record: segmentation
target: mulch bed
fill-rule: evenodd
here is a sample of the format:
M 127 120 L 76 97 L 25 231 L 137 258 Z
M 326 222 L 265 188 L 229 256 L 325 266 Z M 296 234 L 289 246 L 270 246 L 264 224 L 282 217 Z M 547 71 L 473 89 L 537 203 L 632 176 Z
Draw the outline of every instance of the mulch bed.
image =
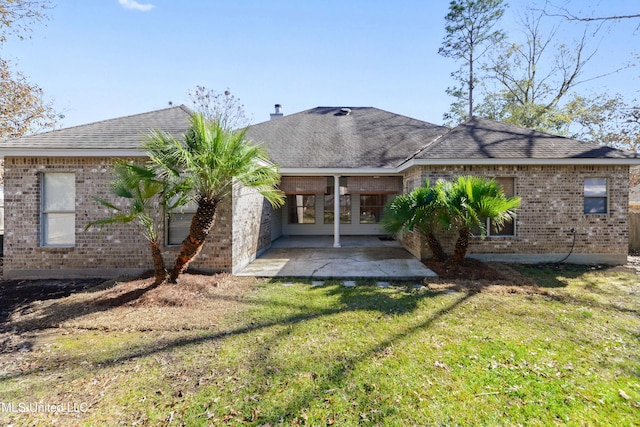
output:
M 436 290 L 453 290 L 462 292 L 479 293 L 506 294 L 545 295 L 550 295 L 547 290 L 538 286 L 532 279 L 523 276 L 518 272 L 506 264 L 494 263 L 487 263 L 471 258 L 466 258 L 462 264 L 453 264 L 450 259 L 440 262 L 430 259 L 423 261 L 424 264 L 438 275 L 438 279 L 429 282 L 429 288 Z
M 28 306 L 37 301 L 57 300 L 74 294 L 85 293 L 94 294 L 86 302 L 97 306 L 108 307 L 191 307 L 221 291 L 214 290 L 224 282 L 226 288 L 237 288 L 236 292 L 246 290 L 246 280 L 225 274 L 211 276 L 194 274 L 185 274 L 179 285 L 165 285 L 154 287 L 152 278 L 142 277 L 118 283 L 101 279 L 47 280 L 20 280 L 0 281 L 0 325 L 8 320 L 9 315 L 17 309 Z M 458 290 L 487 292 L 492 289 L 490 285 L 502 286 L 501 294 L 506 286 L 510 286 L 514 289 L 525 289 L 528 294 L 535 284 L 507 266 L 500 264 L 489 264 L 468 257 L 461 265 L 454 265 L 450 261 L 442 262 L 427 260 L 423 263 L 439 276 L 432 286 L 448 286 Z
M 443 262 L 439 262 L 432 259 L 425 260 L 423 263 L 438 275 L 441 279 L 458 280 L 506 280 L 507 278 L 501 273 L 493 268 L 488 264 L 472 258 L 467 258 L 460 264 L 455 264 L 449 259 Z

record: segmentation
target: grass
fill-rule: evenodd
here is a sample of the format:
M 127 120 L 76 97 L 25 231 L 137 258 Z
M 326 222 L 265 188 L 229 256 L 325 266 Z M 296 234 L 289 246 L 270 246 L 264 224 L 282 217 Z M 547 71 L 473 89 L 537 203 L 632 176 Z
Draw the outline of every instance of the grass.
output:
M 59 414 L 40 412 L 14 413 L 0 412 L 0 424 L 71 425 L 327 425 L 346 426 L 373 425 L 396 426 L 421 425 L 634 426 L 640 418 L 640 287 L 637 274 L 625 270 L 546 266 L 510 266 L 542 288 L 540 294 L 484 291 L 460 292 L 456 286 L 438 280 L 419 292 L 401 284 L 381 289 L 368 282 L 359 282 L 356 288 L 345 288 L 335 281 L 316 288 L 302 282 L 287 286 L 277 281 L 262 281 L 246 286 L 240 299 L 214 292 L 208 295 L 220 312 L 220 301 L 234 301 L 234 308 L 217 315 L 215 324 L 195 320 L 197 328 L 168 319 L 165 328 L 157 309 L 115 308 L 66 319 L 54 330 L 45 325 L 19 335 L 31 345 L 30 351 L 16 351 L 0 365 L 0 402 L 73 402 L 81 411 Z M 117 314 L 119 320 L 153 312 L 158 326 L 138 328 L 133 323 L 104 330 L 90 326 Z M 57 304 L 70 305 L 63 299 L 47 308 L 50 317 Z

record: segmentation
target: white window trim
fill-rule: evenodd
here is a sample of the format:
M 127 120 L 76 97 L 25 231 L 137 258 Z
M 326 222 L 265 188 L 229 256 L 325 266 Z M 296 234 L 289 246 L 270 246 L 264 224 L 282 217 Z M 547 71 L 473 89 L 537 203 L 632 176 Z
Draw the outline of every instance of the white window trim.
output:
M 165 216 L 165 245 L 168 247 L 176 247 L 181 246 L 183 238 L 179 243 L 170 243 L 170 232 L 171 222 L 170 220 L 171 214 L 190 214 L 195 215 L 197 209 L 197 205 L 193 208 L 189 207 L 188 204 L 179 207 L 174 209 L 168 210 Z
M 517 237 L 517 221 L 515 218 L 513 221 L 513 234 L 491 234 L 491 226 L 490 219 L 487 218 L 485 221 L 486 233 L 485 238 L 498 239 L 511 239 Z M 515 197 L 517 194 L 517 177 L 513 176 L 494 176 L 493 179 L 503 178 L 507 179 L 513 179 L 513 196 Z M 480 238 L 480 236 L 472 233 L 472 236 L 475 237 Z
M 489 238 L 497 239 L 506 238 L 515 238 L 517 235 L 517 222 L 514 218 L 513 225 L 514 230 L 513 234 L 491 234 L 490 227 L 490 222 L 487 218 L 487 233 L 486 237 Z
M 318 221 L 317 208 L 316 204 L 318 199 L 321 195 L 315 194 L 287 194 L 286 202 L 287 206 L 286 216 L 287 224 L 290 225 L 311 226 L 315 225 Z M 314 197 L 314 201 L 313 205 L 314 211 L 314 222 L 290 222 L 290 210 L 295 208 L 298 217 L 304 217 L 304 208 L 306 207 L 304 204 L 304 197 Z M 302 197 L 303 203 L 302 205 L 298 205 L 298 197 Z
M 340 224 L 344 224 L 349 225 L 353 223 L 353 201 L 352 194 L 341 194 L 339 197 L 340 202 L 339 205 L 341 209 L 339 214 L 340 220 Z M 334 213 L 335 205 L 335 198 L 331 205 L 329 205 L 329 209 L 327 209 L 327 198 L 333 195 L 324 195 L 323 224 L 328 225 L 334 224 L 335 218 L 335 211 Z M 348 200 L 349 211 L 349 222 L 342 222 L 342 200 Z M 326 222 L 326 213 L 333 212 L 334 221 Z
M 66 171 L 47 171 L 39 173 L 40 203 L 40 212 L 39 217 L 40 221 L 39 228 L 39 247 L 44 248 L 75 248 L 76 243 L 75 234 L 76 213 L 75 200 L 74 201 L 74 208 L 72 211 L 60 210 L 45 210 L 45 176 L 55 174 L 65 174 L 72 175 L 74 179 L 74 194 L 75 192 L 75 173 Z M 68 214 L 73 215 L 74 230 L 73 243 L 63 244 L 52 244 L 46 243 L 46 217 L 50 214 Z
M 610 180 L 608 177 L 598 176 L 588 176 L 583 179 L 583 214 L 586 216 L 606 216 L 610 215 Z M 604 179 L 606 192 L 605 196 L 586 196 L 584 193 L 585 188 L 585 183 L 586 179 Z M 592 213 L 584 212 L 585 203 L 587 199 L 599 199 L 605 197 L 605 212 L 600 212 Z
M 386 196 L 390 196 L 394 197 L 398 194 L 380 193 L 359 193 L 358 196 L 359 201 L 358 212 L 358 224 L 365 224 L 369 225 L 376 224 L 381 224 L 382 218 L 384 211 L 385 207 L 391 199 L 391 197 L 384 197 Z M 383 196 L 383 205 L 368 206 L 371 207 L 379 207 L 381 208 L 380 212 L 380 216 L 376 222 L 361 222 L 363 212 L 362 211 L 363 207 L 362 202 L 362 196 Z

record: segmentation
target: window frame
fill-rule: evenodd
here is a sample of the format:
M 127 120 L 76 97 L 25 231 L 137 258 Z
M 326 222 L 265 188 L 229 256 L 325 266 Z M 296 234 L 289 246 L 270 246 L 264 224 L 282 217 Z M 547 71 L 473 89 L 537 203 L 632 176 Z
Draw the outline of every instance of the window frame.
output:
M 339 216 L 340 220 L 340 224 L 352 224 L 352 203 L 351 194 L 343 194 L 338 197 L 340 197 L 340 212 Z M 326 225 L 333 225 L 335 220 L 334 203 L 335 194 L 328 194 L 324 196 L 323 217 L 323 223 Z M 327 214 L 331 214 L 332 221 L 328 221 Z
M 485 238 L 515 238 L 517 235 L 517 223 L 514 219 L 512 222 L 513 226 L 513 234 L 504 234 L 501 232 L 496 234 L 491 233 L 492 224 L 489 218 L 486 218 L 485 221 L 486 234 Z M 497 176 L 492 178 L 502 186 L 504 191 L 504 186 L 499 181 L 499 179 L 509 179 L 513 181 L 513 194 L 504 194 L 510 197 L 516 196 L 517 192 L 517 178 L 514 176 Z M 479 237 L 479 226 L 476 231 L 475 226 L 473 231 L 472 229 L 472 235 L 475 237 Z M 505 230 L 504 226 L 502 230 Z
M 340 224 L 351 225 L 353 220 L 353 202 L 348 189 L 348 176 L 340 176 L 339 178 L 340 196 L 340 209 L 339 218 Z M 333 175 L 326 178 L 326 188 L 323 200 L 323 219 L 322 221 L 324 225 L 333 225 L 335 221 L 334 202 L 335 204 L 335 184 Z M 328 221 L 327 214 L 332 214 L 332 220 Z
M 359 193 L 359 224 L 380 224 L 384 211 L 385 206 L 388 204 L 391 199 L 398 194 L 378 193 Z M 369 222 L 362 222 L 363 214 L 363 208 L 371 209 L 372 211 L 377 208 L 379 208 L 378 211 L 377 221 Z M 363 204 L 363 197 L 380 197 L 382 200 L 382 204 L 367 205 Z M 376 217 L 374 213 L 374 219 Z
M 189 218 L 189 225 L 191 222 L 191 220 L 195 214 L 198 207 L 196 201 L 190 201 L 187 203 L 179 207 L 173 209 L 169 209 L 165 217 L 165 245 L 171 247 L 176 246 L 180 246 L 182 242 L 188 235 L 190 229 L 187 229 L 187 234 L 177 243 L 173 242 L 171 238 L 171 219 L 172 215 L 191 215 Z
M 609 215 L 610 211 L 609 205 L 610 193 L 609 179 L 606 177 L 585 177 L 583 180 L 583 213 L 585 216 L 602 215 Z M 587 195 L 587 180 L 604 180 L 604 196 L 600 195 Z M 604 199 L 604 211 L 600 212 L 587 212 L 587 200 L 593 200 L 596 199 Z
M 317 223 L 316 204 L 317 200 L 316 198 L 316 194 L 287 194 L 287 224 L 294 225 L 313 225 Z M 303 209 L 303 213 L 302 217 L 304 222 L 296 222 L 292 221 L 292 216 L 295 212 L 297 218 L 297 209 Z M 303 219 L 310 217 L 304 214 L 304 211 L 310 207 L 312 207 L 313 211 L 313 222 L 307 222 Z M 305 203 L 305 198 L 313 197 L 313 201 L 310 205 Z M 302 198 L 301 204 L 298 204 L 298 197 Z M 290 203 L 293 199 L 296 203 Z
M 46 248 L 74 248 L 76 245 L 76 176 L 75 172 L 59 171 L 46 171 L 39 174 L 40 199 L 39 220 L 40 218 L 39 231 L 39 247 Z M 73 209 L 51 209 L 47 207 L 47 176 L 58 175 L 69 175 L 73 184 L 71 191 L 73 198 Z M 59 216 L 72 217 L 72 227 L 71 240 L 60 243 L 51 243 L 49 219 L 55 216 Z

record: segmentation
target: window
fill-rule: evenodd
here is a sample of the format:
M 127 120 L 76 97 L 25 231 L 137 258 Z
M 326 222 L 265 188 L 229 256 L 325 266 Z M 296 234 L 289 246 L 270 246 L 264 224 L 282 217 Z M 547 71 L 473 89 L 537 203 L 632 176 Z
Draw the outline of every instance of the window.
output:
M 490 221 L 487 228 L 489 236 L 515 236 L 515 225 L 513 220 L 504 223 L 502 228 L 499 231 Z M 511 177 L 497 177 L 493 179 L 502 186 L 505 196 L 510 197 L 515 196 L 515 178 Z
M 351 195 L 340 195 L 340 224 L 351 224 Z M 334 194 L 329 194 L 331 195 L 326 195 L 324 200 L 325 204 L 324 209 L 324 224 L 334 224 Z
M 505 222 L 500 230 L 488 219 L 485 220 L 486 234 L 487 236 L 496 237 L 511 237 L 515 236 L 515 225 L 513 220 Z M 495 177 L 494 180 L 502 186 L 505 195 L 509 197 L 515 196 L 515 178 L 511 177 Z M 479 227 L 474 227 L 472 234 L 478 237 L 481 233 Z
M 315 224 L 315 195 L 287 195 L 288 211 L 288 224 Z
M 585 178 L 584 183 L 584 214 L 606 214 L 608 211 L 607 197 L 608 198 L 607 178 Z
M 75 175 L 72 173 L 43 173 L 41 177 L 41 246 L 58 247 L 71 247 L 75 245 Z
M 351 224 L 351 196 L 348 192 L 347 181 L 347 177 L 339 177 L 340 195 L 340 224 Z M 335 191 L 334 182 L 334 177 L 327 177 L 326 182 L 326 190 L 324 198 L 324 224 L 334 224 L 334 195 Z
M 389 199 L 393 195 L 379 194 L 360 194 L 360 224 L 372 224 L 379 223 L 385 206 Z
M 188 236 L 192 219 L 197 209 L 197 203 L 193 201 L 189 201 L 188 203 L 180 207 L 169 212 L 167 220 L 167 245 L 180 245 L 184 239 Z

